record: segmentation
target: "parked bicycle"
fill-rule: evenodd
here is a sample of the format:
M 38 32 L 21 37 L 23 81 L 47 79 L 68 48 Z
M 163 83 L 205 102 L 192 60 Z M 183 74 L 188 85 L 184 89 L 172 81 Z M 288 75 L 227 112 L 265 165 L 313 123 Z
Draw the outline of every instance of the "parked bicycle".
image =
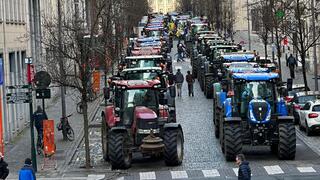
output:
M 69 115 L 65 117 L 60 118 L 60 122 L 57 125 L 58 132 L 59 131 L 63 130 L 62 131 L 62 132 L 64 139 L 68 139 L 69 141 L 73 141 L 74 139 L 74 132 L 68 120 L 68 118 L 72 116 L 72 114 Z

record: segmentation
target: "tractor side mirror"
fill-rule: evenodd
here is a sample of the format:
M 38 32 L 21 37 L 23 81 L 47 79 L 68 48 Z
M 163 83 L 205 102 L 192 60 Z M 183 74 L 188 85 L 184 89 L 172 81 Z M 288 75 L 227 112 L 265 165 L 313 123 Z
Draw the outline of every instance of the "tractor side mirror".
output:
M 177 97 L 176 96 L 176 90 L 175 86 L 170 86 L 169 88 L 170 96 L 173 98 Z
M 105 100 L 106 99 L 110 99 L 110 88 L 106 87 L 104 87 L 103 89 L 104 95 Z

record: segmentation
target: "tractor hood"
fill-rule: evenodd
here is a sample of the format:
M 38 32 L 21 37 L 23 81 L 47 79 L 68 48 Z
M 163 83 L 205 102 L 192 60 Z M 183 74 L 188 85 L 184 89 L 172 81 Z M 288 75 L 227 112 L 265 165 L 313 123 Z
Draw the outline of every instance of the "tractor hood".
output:
M 139 119 L 155 119 L 157 118 L 157 114 L 151 109 L 144 106 L 137 106 L 135 109 L 134 113 L 136 118 Z

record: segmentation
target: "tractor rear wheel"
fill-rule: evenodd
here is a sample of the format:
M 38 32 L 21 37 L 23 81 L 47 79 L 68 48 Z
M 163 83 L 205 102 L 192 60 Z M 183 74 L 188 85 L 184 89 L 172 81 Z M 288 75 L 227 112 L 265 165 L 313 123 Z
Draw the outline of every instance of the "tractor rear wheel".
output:
M 206 76 L 208 77 L 205 77 L 205 94 L 207 99 L 212 99 L 213 97 L 213 88 L 214 78 L 210 76 Z
M 184 140 L 182 132 L 180 129 L 167 129 L 169 130 L 165 130 L 164 133 L 163 138 L 165 147 L 164 154 L 164 160 L 166 165 L 169 166 L 176 166 L 181 164 L 183 159 L 184 153 Z
M 227 161 L 234 161 L 237 154 L 240 154 L 242 151 L 242 129 L 240 125 L 241 124 L 233 124 L 225 123 L 224 128 L 224 145 L 225 157 Z
M 105 161 L 109 161 L 108 148 L 108 129 L 107 125 L 105 121 L 105 116 L 103 113 L 101 117 L 102 119 L 101 137 L 102 149 L 103 154 L 103 158 Z
M 130 151 L 127 134 L 122 132 L 111 132 L 109 135 L 109 154 L 110 162 L 112 166 L 112 169 L 126 169 L 130 167 L 131 165 L 132 155 Z
M 279 159 L 290 160 L 294 159 L 295 158 L 296 148 L 296 134 L 295 127 L 293 123 L 282 123 L 284 124 L 279 124 L 279 138 L 278 157 Z

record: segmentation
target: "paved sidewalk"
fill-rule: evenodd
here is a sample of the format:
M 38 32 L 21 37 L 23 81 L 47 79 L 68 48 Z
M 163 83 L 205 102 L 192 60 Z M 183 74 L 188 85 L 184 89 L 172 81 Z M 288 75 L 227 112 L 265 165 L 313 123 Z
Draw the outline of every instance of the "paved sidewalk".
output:
M 37 155 L 37 159 L 38 169 L 37 176 L 44 176 L 57 177 L 63 168 L 70 159 L 76 149 L 79 142 L 83 136 L 83 119 L 82 114 L 78 114 L 76 110 L 76 104 L 80 101 L 79 97 L 77 90 L 73 89 L 68 89 L 66 96 L 66 109 L 67 115 L 72 114 L 72 116 L 68 119 L 75 133 L 75 139 L 73 142 L 67 141 L 63 141 L 62 132 L 55 129 L 56 155 L 55 155 L 57 162 L 58 167 L 57 170 L 51 169 L 41 170 L 41 166 L 43 162 L 42 156 Z M 31 146 L 30 128 L 26 127 L 17 138 L 14 139 L 10 144 L 6 145 L 5 150 L 5 159 L 9 165 L 10 173 L 8 178 L 17 179 L 19 169 L 24 165 L 24 159 L 31 156 L 30 152 Z M 46 101 L 46 110 L 49 119 L 54 119 L 55 125 L 59 122 L 61 115 L 61 100 L 59 94 L 57 94 L 50 99 Z M 102 99 L 101 96 L 94 101 L 88 104 L 88 111 L 89 121 L 93 118 L 99 106 Z M 35 131 L 35 138 L 36 136 L 36 129 Z

